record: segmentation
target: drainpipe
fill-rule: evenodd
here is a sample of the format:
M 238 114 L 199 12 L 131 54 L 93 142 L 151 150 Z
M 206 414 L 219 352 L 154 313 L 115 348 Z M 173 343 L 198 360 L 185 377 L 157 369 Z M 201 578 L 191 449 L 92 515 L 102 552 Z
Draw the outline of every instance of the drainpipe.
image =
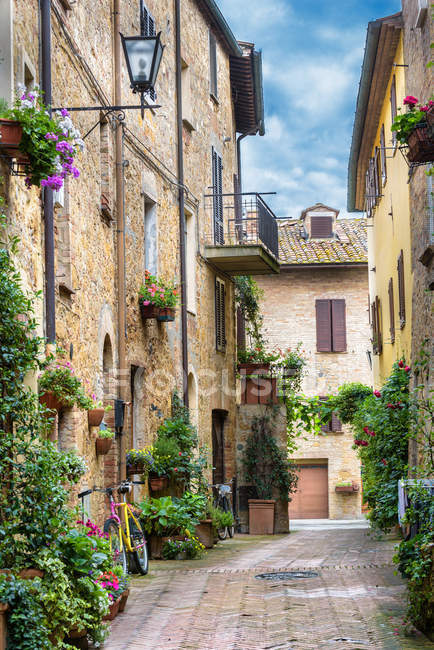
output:
M 121 401 L 126 401 L 127 376 L 126 353 L 126 320 L 125 297 L 125 244 L 124 221 L 124 199 L 122 151 L 123 139 L 122 124 L 118 119 L 116 123 L 115 144 L 116 186 L 117 243 L 117 261 L 118 311 L 118 396 Z M 120 0 L 114 0 L 113 10 L 114 14 L 114 97 L 114 103 L 117 107 L 122 104 L 121 95 L 122 95 L 121 84 L 122 75 L 121 62 L 120 21 Z M 125 448 L 125 442 L 123 432 L 119 438 L 119 463 L 118 468 L 119 478 L 122 482 L 126 477 Z
M 180 257 L 181 289 L 181 329 L 182 351 L 183 391 L 183 398 L 185 406 L 189 407 L 188 394 L 188 358 L 187 335 L 187 297 L 186 274 L 185 226 L 184 195 L 183 141 L 182 108 L 181 67 L 181 25 L 180 0 L 175 0 L 175 20 L 176 42 L 175 50 L 176 60 L 176 100 L 177 122 L 177 161 L 179 190 L 178 191 L 179 213 Z
M 54 351 L 56 336 L 55 307 L 55 298 L 54 225 L 53 190 L 45 186 L 43 193 L 44 233 L 45 279 L 45 306 L 47 350 L 51 352 Z M 41 84 L 44 95 L 44 102 L 49 108 L 51 114 L 52 95 L 51 74 L 51 0 L 41 0 L 40 6 L 41 16 Z

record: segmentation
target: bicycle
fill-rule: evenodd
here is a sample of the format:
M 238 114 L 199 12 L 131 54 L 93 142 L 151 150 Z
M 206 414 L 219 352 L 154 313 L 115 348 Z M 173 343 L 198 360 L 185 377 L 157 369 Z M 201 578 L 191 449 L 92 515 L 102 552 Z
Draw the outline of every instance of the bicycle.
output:
M 235 528 L 232 507 L 227 495 L 232 494 L 231 485 L 233 479 L 227 484 L 222 484 L 210 485 L 209 487 L 217 489 L 217 496 L 214 500 L 214 507 L 218 507 L 224 511 L 232 514 L 232 524 L 228 526 L 224 526 L 218 529 L 217 533 L 220 540 L 224 540 L 228 536 L 232 539 L 235 533 Z
M 95 487 L 79 494 L 77 497 L 81 498 L 95 491 L 104 492 L 109 498 L 111 513 L 111 517 L 104 522 L 103 530 L 108 536 L 114 564 L 122 567 L 124 573 L 128 573 L 128 567 L 132 573 L 147 574 L 149 564 L 146 540 L 140 524 L 134 514 L 130 505 L 126 500 L 126 494 L 130 492 L 132 485 L 131 481 L 124 481 L 117 487 L 118 493 L 122 495 L 122 502 L 114 502 L 113 491 L 117 488 L 99 488 Z M 123 518 L 125 522 L 125 528 L 122 527 L 121 519 L 117 513 L 118 509 L 123 512 Z M 127 553 L 129 561 L 127 563 Z

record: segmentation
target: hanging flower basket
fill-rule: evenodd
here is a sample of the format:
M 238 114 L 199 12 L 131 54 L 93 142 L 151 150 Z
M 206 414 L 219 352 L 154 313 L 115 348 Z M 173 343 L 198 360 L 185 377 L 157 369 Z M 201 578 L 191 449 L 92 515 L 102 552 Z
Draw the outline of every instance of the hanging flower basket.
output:
M 88 410 L 88 425 L 89 427 L 94 426 L 99 426 L 104 418 L 105 410 L 104 408 L 94 408 L 96 409 L 92 409 Z
M 357 484 L 353 483 L 352 484 L 344 485 L 339 485 L 339 484 L 335 486 L 335 492 L 340 493 L 344 493 L 351 494 L 359 491 L 359 487 Z
M 166 476 L 150 476 L 149 479 L 149 483 L 151 491 L 155 492 L 160 491 L 164 489 L 168 486 L 168 477 Z
M 434 140 L 431 127 L 429 126 L 428 122 L 423 122 L 416 126 L 416 128 L 412 131 L 408 137 L 408 148 L 407 157 L 410 162 L 415 163 L 428 163 L 434 161 Z
M 64 404 L 58 397 L 54 392 L 48 391 L 39 395 L 39 402 L 47 407 L 46 408 L 52 411 L 60 411 L 64 406 Z
M 143 304 L 143 300 L 139 300 L 139 303 L 142 320 L 155 319 L 161 322 L 169 322 L 175 320 L 175 309 L 167 307 L 159 307 L 153 304 L 145 305 Z
M 130 465 L 127 465 L 127 472 L 128 476 L 132 476 L 134 475 L 143 473 L 144 467 L 144 463 L 137 463 L 139 462 Z
M 105 455 L 108 453 L 112 446 L 113 440 L 113 438 L 97 438 L 95 442 L 96 452 L 97 455 Z
M 0 152 L 6 154 L 12 158 L 17 158 L 22 164 L 30 162 L 28 158 L 19 148 L 23 133 L 22 128 L 19 122 L 10 119 L 0 118 Z

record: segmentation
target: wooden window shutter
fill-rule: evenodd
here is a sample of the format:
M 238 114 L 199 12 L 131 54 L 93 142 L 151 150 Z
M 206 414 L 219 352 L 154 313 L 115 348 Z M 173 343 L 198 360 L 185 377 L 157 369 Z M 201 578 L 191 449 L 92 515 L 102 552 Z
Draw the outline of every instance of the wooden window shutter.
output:
M 317 352 L 328 352 L 332 351 L 331 313 L 331 300 L 317 299 L 315 304 L 316 306 L 316 323 L 317 345 Z
M 373 353 L 378 355 L 378 345 L 377 326 L 376 307 L 376 303 L 374 300 L 371 305 L 371 317 L 372 337 Z
M 331 425 L 332 421 L 331 420 L 321 425 L 321 428 L 322 432 L 327 433 L 331 431 Z M 319 400 L 323 402 L 325 402 L 330 398 L 327 396 L 319 396 Z
M 332 217 L 325 217 L 311 216 L 311 238 L 331 238 L 333 235 L 333 222 Z
M 379 199 L 381 195 L 381 191 L 380 189 L 381 185 L 380 180 L 381 176 L 380 161 L 380 149 L 377 147 L 375 147 L 375 152 L 373 169 L 374 179 L 373 177 L 374 185 L 374 205 L 377 205 Z
M 398 274 L 398 286 L 399 304 L 399 308 L 400 328 L 402 329 L 404 326 L 406 321 L 405 304 L 405 286 L 404 269 L 404 265 L 403 250 L 401 250 L 398 260 L 397 268 Z
M 212 150 L 212 175 L 213 197 L 213 211 L 214 243 L 217 244 L 224 244 L 223 208 L 222 197 L 222 158 L 213 147 Z
M 386 151 L 385 138 L 385 129 L 383 124 L 381 128 L 380 137 L 380 147 L 381 169 L 381 174 L 383 186 L 387 179 Z
M 347 348 L 346 339 L 346 307 L 344 299 L 334 299 L 331 301 L 332 323 L 332 347 L 334 352 L 345 352 Z
M 397 114 L 396 86 L 396 79 L 394 74 L 392 81 L 390 93 L 391 115 L 392 124 Z M 397 146 L 397 136 L 396 131 L 392 131 L 392 138 L 393 146 Z
M 381 323 L 380 304 L 380 300 L 378 296 L 376 296 L 375 301 L 376 328 L 377 338 L 377 348 L 378 354 L 382 354 L 382 336 Z
M 342 424 L 340 420 L 335 413 L 333 413 L 330 425 L 331 425 L 331 431 L 335 432 L 339 432 L 342 431 Z
M 216 278 L 215 289 L 215 312 L 216 334 L 216 349 L 220 351 L 224 350 L 226 345 L 225 308 L 225 286 L 223 282 Z
M 393 284 L 393 280 L 394 279 L 390 278 L 388 288 L 389 304 L 390 334 L 391 343 L 394 343 L 395 339 L 395 322 L 394 305 Z
M 216 39 L 214 35 L 210 29 L 209 34 L 209 43 L 210 65 L 210 93 L 216 98 L 218 97 L 217 74 L 217 48 Z

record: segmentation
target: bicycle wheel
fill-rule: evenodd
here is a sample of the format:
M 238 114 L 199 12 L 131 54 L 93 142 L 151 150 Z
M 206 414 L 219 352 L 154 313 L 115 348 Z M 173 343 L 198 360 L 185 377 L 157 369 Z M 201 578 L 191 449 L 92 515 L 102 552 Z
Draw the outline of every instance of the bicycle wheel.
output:
M 148 573 L 148 567 L 149 563 L 147 545 L 144 533 L 139 525 L 129 516 L 129 527 L 132 547 L 134 552 L 130 553 L 133 572 L 145 575 Z
M 232 525 L 227 527 L 227 528 L 229 535 L 230 538 L 233 538 L 235 533 L 235 526 L 233 523 Z
M 222 540 L 226 539 L 228 533 L 226 525 L 217 529 L 217 534 L 219 539 Z M 215 501 L 215 507 L 217 507 L 225 511 L 225 497 L 223 497 Z
M 121 566 L 124 574 L 128 574 L 127 560 L 125 548 L 121 541 L 121 530 L 119 524 L 113 519 L 108 519 L 104 524 L 104 531 L 108 536 L 110 547 L 113 557 L 113 562 L 115 566 Z

